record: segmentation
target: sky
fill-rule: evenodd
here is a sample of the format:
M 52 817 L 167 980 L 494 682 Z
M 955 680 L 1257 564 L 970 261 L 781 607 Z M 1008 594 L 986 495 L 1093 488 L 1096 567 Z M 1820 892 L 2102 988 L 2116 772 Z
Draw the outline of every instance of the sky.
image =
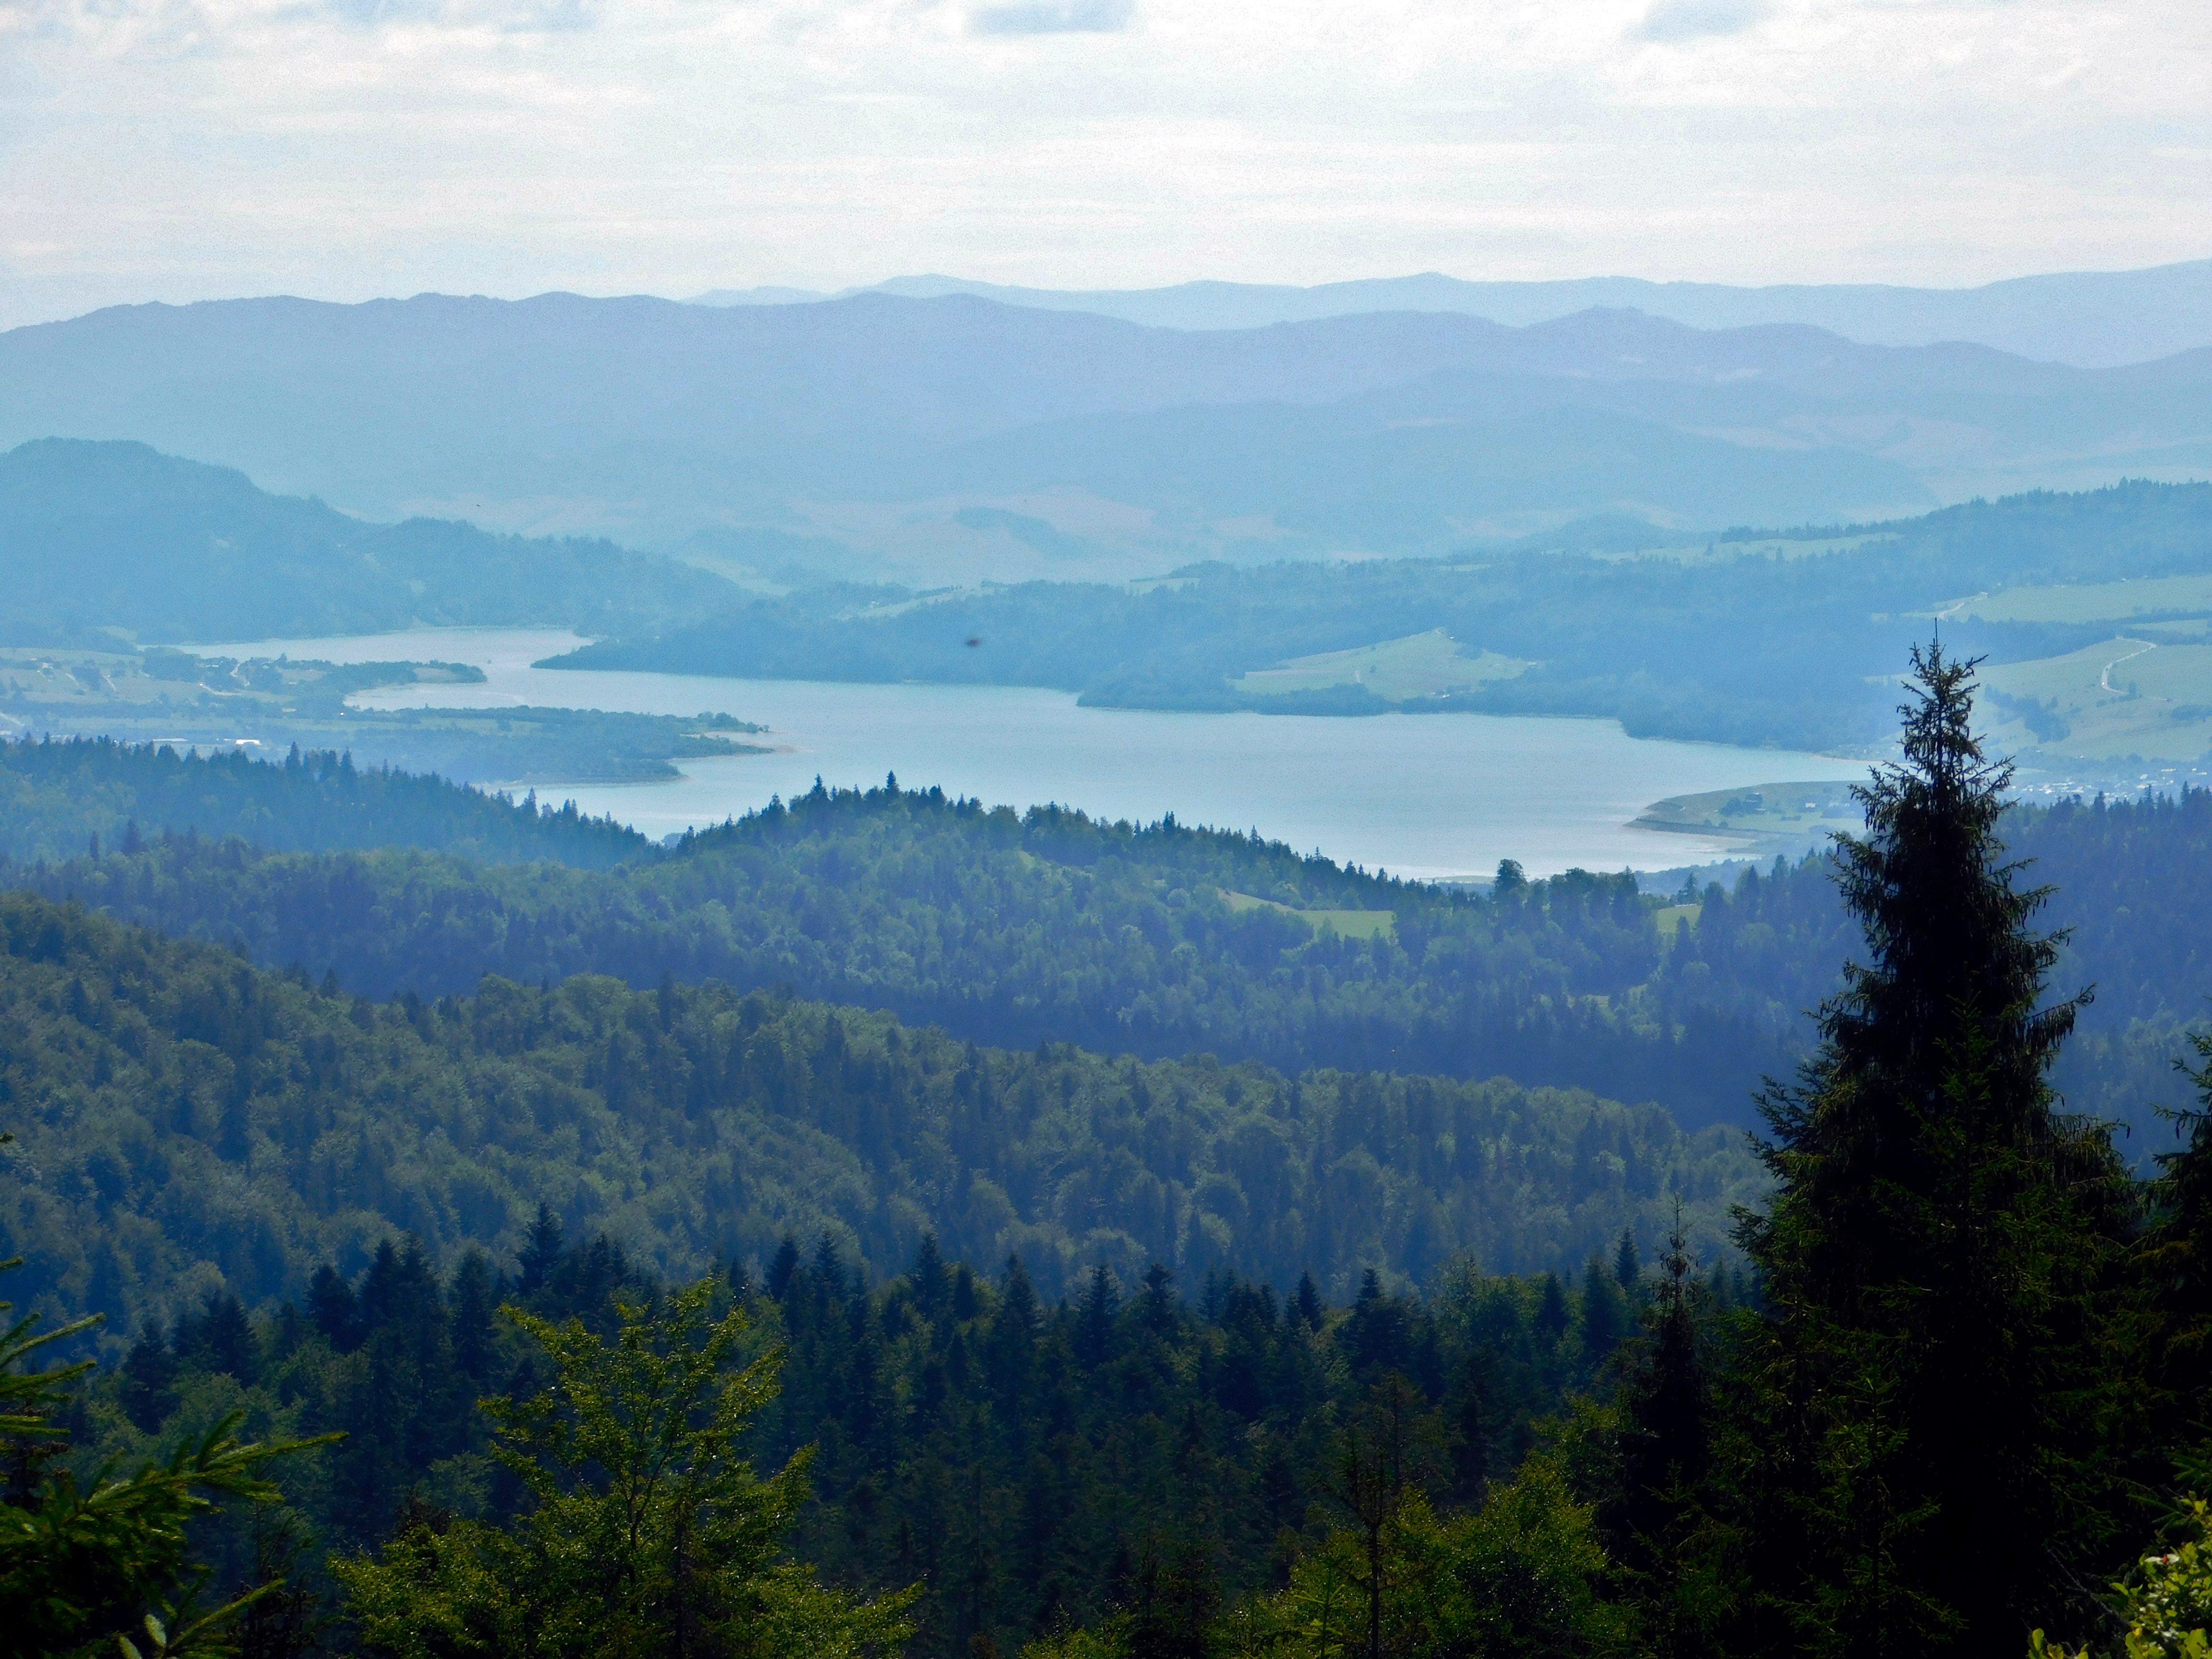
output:
M 1474 279 L 1625 275 L 1747 283 L 1872 281 L 1952 286 L 2055 269 L 2122 269 L 2212 255 L 2212 8 L 2200 0 L 0 0 L 0 327 L 121 302 L 285 292 L 343 301 L 419 292 L 687 294 L 767 283 L 831 289 L 918 271 L 1052 287 L 1138 287 L 1205 277 L 1298 283 L 1434 270 Z

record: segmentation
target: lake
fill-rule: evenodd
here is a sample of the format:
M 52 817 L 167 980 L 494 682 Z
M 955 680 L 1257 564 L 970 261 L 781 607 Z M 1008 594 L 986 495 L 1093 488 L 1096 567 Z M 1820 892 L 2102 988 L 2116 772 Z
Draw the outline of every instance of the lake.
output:
M 1146 712 L 1079 708 L 1073 694 L 1024 688 L 821 683 L 534 669 L 529 664 L 582 642 L 567 631 L 451 629 L 350 638 L 276 640 L 195 648 L 340 661 L 434 659 L 472 663 L 488 676 L 483 685 L 394 687 L 355 698 L 362 707 L 541 705 L 672 714 L 721 712 L 769 726 L 773 754 L 684 762 L 678 781 L 540 790 L 656 836 L 708 824 L 810 788 L 817 775 L 833 787 L 876 785 L 894 771 L 901 782 L 1018 806 L 1052 801 L 1104 817 L 1244 829 L 1342 860 L 1422 879 L 1486 878 L 1509 856 L 1536 875 L 1574 867 L 1665 869 L 1729 855 L 1717 838 L 1631 829 L 1628 821 L 1659 798 L 1776 781 L 1858 778 L 1865 763 L 1793 751 L 1629 738 L 1613 720 L 1447 714 L 1358 718 Z

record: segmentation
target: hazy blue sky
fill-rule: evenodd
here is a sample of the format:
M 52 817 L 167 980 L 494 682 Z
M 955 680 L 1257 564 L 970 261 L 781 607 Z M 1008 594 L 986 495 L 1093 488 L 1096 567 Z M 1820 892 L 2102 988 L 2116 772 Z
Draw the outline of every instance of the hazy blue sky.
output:
M 289 291 L 342 299 L 420 291 L 672 293 L 777 282 L 824 287 L 921 270 L 1060 286 L 1155 284 L 1203 276 L 1296 283 L 1437 269 L 1470 277 L 1625 274 L 1742 281 L 1863 279 L 1956 283 L 2042 270 L 2141 265 L 2212 254 L 2212 15 L 2204 0 L 1509 0 L 1316 5 L 1307 0 L 0 0 L 0 325 L 122 300 Z

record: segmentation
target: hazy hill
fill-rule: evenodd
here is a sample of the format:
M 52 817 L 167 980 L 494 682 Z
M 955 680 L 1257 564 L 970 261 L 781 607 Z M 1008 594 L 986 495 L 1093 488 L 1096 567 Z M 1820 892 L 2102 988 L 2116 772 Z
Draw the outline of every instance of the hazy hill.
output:
M 1452 710 L 1613 716 L 1633 734 L 1814 749 L 1878 744 L 1891 727 L 1894 690 L 1886 677 L 1947 607 L 1946 638 L 2008 665 L 2060 659 L 2160 617 L 2160 692 L 2134 700 L 2107 684 L 2100 694 L 2140 719 L 2102 752 L 2197 759 L 2212 742 L 2212 486 L 2137 483 L 2085 494 L 2028 494 L 1892 522 L 1635 546 L 1627 527 L 1608 520 L 1468 557 L 1186 567 L 1163 584 L 1036 582 L 949 592 L 922 603 L 859 610 L 832 592 L 754 600 L 708 623 L 591 643 L 556 665 L 799 678 L 1025 684 L 1078 691 L 1092 705 L 1358 714 Z M 2021 718 L 2002 734 L 2015 750 L 2060 734 L 2038 711 L 2073 682 L 2013 684 L 2009 669 L 2001 688 Z M 1367 523 L 1386 532 L 1434 504 L 1386 474 L 1372 479 Z M 1318 512 L 1290 453 L 1255 457 L 1249 486 Z M 1196 441 L 1183 455 L 1162 448 L 1161 471 L 1188 478 L 1204 459 Z M 2038 594 L 2040 605 L 1965 605 L 1960 597 L 2002 590 Z M 2197 578 L 2201 591 L 2135 590 L 2138 578 Z M 1500 452 L 1529 457 L 1537 440 L 1528 432 L 1501 434 Z M 1468 451 L 1461 476 L 1479 480 L 1490 455 Z M 1378 652 L 1399 672 L 1372 679 L 1363 666 Z M 1414 428 L 1441 448 L 1452 428 Z
M 1253 329 L 1187 331 L 957 296 L 927 301 L 873 294 L 820 305 L 726 307 L 551 295 L 521 302 L 431 296 L 348 307 L 282 299 L 128 307 L 0 335 L 0 442 L 52 435 L 137 439 L 174 453 L 244 467 L 269 489 L 314 494 L 372 518 L 431 512 L 515 529 L 608 533 L 640 545 L 695 547 L 922 581 L 1149 574 L 1183 560 L 1431 550 L 1607 509 L 1690 526 L 1888 516 L 1980 493 L 2212 471 L 2212 353 L 2122 370 L 2069 369 L 1974 346 L 1871 347 L 1800 325 L 1705 331 L 1627 311 L 1586 312 L 1518 329 L 1466 315 L 1401 313 L 1336 317 Z
M 1927 289 L 1885 284 L 1791 284 L 1756 287 L 1613 276 L 1531 282 L 1468 281 L 1436 273 L 1297 287 L 1200 280 L 1152 289 L 1060 290 L 998 285 L 934 275 L 895 278 L 865 290 L 921 298 L 960 294 L 1040 308 L 1084 311 L 1158 326 L 1188 329 L 1247 328 L 1374 311 L 1460 312 L 1514 325 L 1546 321 L 1592 307 L 1629 307 L 1706 330 L 1785 323 L 1808 325 L 1875 344 L 1918 345 L 1948 341 L 1974 343 L 2038 359 L 2095 368 L 2136 362 L 2212 344 L 2212 259 L 2134 270 L 2039 274 L 1962 289 Z M 785 288 L 713 291 L 695 302 L 712 305 L 782 304 L 827 299 L 826 294 Z
M 738 597 L 726 581 L 691 567 L 598 540 L 522 538 L 489 534 L 466 524 L 419 519 L 396 525 L 362 523 L 315 500 L 267 495 L 240 472 L 165 456 L 140 443 L 44 439 L 0 454 L 0 561 L 9 575 L 0 592 L 0 643 L 83 635 L 100 627 L 122 627 L 144 641 L 211 640 L 384 631 L 416 624 L 558 624 L 602 629 L 656 625 Z

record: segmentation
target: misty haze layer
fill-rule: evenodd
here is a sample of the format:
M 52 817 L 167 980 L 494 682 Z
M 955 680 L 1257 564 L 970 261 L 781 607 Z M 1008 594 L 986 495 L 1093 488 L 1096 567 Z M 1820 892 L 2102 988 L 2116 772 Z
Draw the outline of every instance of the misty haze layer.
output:
M 1434 552 L 1603 510 L 1687 527 L 1894 517 L 1976 495 L 2201 474 L 2212 465 L 2212 349 L 2122 368 L 2077 369 L 1969 345 L 1870 347 L 1799 325 L 1704 331 L 1629 311 L 1591 311 L 1519 329 L 1462 314 L 1385 313 L 1238 330 L 1179 331 L 957 296 L 926 301 L 873 295 L 818 305 L 722 307 L 552 295 L 522 302 L 432 296 L 344 307 L 286 299 L 118 309 L 0 336 L 0 443 L 51 435 L 137 439 L 179 455 L 242 467 L 261 485 L 381 519 L 430 513 L 513 530 L 599 535 L 769 568 L 795 559 L 819 571 L 923 581 L 1146 574 L 1188 560 Z

